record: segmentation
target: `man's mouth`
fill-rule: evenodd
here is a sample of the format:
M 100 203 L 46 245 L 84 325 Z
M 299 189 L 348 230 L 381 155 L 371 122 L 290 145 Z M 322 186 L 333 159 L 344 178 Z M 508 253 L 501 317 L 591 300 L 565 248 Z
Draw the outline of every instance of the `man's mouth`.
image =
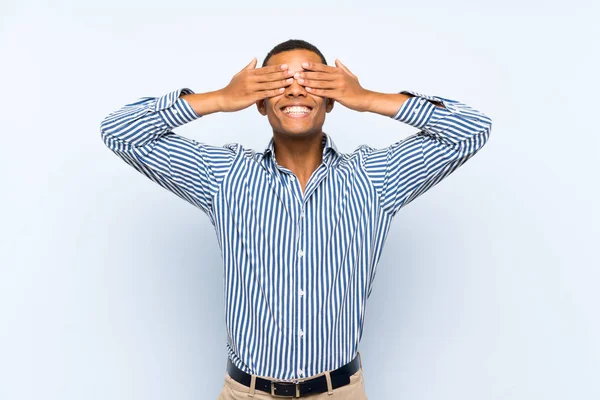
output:
M 307 106 L 286 106 L 281 109 L 281 112 L 285 115 L 289 117 L 296 118 L 307 117 L 305 116 L 309 115 L 312 110 L 313 109 Z

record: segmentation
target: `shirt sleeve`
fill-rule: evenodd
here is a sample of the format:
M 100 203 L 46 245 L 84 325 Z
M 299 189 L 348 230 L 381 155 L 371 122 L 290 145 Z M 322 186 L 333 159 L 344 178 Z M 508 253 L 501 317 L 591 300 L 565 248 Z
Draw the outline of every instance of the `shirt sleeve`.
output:
M 399 93 L 414 95 L 403 103 L 399 110 L 392 118 L 418 128 L 419 132 L 382 149 L 375 149 L 367 145 L 360 146 L 362 157 L 362 165 L 373 184 L 378 195 L 383 209 L 394 217 L 398 211 L 441 181 L 462 165 L 481 149 L 488 140 L 491 130 L 491 119 L 484 114 L 458 101 L 437 96 L 430 96 L 411 91 L 403 91 Z M 433 102 L 443 103 L 445 108 L 433 104 Z
M 185 94 L 193 94 L 192 89 L 181 88 L 158 97 L 143 97 L 111 113 L 102 120 L 100 127 L 101 135 L 105 145 L 128 164 L 153 181 L 208 214 L 212 214 L 212 200 L 239 150 L 239 144 L 233 143 L 222 146 L 214 146 L 192 140 L 173 133 L 172 129 L 200 118 L 188 102 L 178 96 Z

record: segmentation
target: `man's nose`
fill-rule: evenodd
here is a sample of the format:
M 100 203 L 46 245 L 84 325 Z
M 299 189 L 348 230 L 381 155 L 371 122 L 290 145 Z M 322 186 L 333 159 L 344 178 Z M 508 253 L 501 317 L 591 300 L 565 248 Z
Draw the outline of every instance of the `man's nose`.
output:
M 291 97 L 295 97 L 303 95 L 303 96 L 307 96 L 307 92 L 304 86 L 300 85 L 297 81 L 298 80 L 294 78 L 292 83 L 287 87 L 285 92 L 286 96 Z

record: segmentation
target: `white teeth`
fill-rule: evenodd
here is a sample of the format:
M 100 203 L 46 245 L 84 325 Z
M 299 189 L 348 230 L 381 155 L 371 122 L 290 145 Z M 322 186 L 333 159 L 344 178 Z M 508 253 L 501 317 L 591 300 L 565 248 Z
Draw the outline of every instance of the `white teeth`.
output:
M 293 106 L 289 107 L 285 107 L 283 110 L 283 113 L 288 114 L 292 113 L 297 114 L 305 114 L 310 112 L 310 109 L 306 107 L 300 106 Z

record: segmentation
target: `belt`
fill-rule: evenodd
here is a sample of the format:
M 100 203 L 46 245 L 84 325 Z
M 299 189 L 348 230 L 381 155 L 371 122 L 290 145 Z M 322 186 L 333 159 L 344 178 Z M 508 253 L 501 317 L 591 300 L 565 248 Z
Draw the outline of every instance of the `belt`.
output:
M 289 397 L 298 397 L 313 394 L 328 392 L 327 380 L 325 374 L 317 377 L 297 383 L 272 381 L 264 378 L 256 377 L 255 384 L 255 389 L 268 393 L 274 396 Z M 335 370 L 330 371 L 332 389 L 341 387 L 350 383 L 350 376 L 357 372 L 361 367 L 360 355 L 357 355 L 352 361 Z M 228 358 L 227 367 L 227 371 L 232 379 L 250 388 L 252 375 L 248 374 L 237 367 Z

